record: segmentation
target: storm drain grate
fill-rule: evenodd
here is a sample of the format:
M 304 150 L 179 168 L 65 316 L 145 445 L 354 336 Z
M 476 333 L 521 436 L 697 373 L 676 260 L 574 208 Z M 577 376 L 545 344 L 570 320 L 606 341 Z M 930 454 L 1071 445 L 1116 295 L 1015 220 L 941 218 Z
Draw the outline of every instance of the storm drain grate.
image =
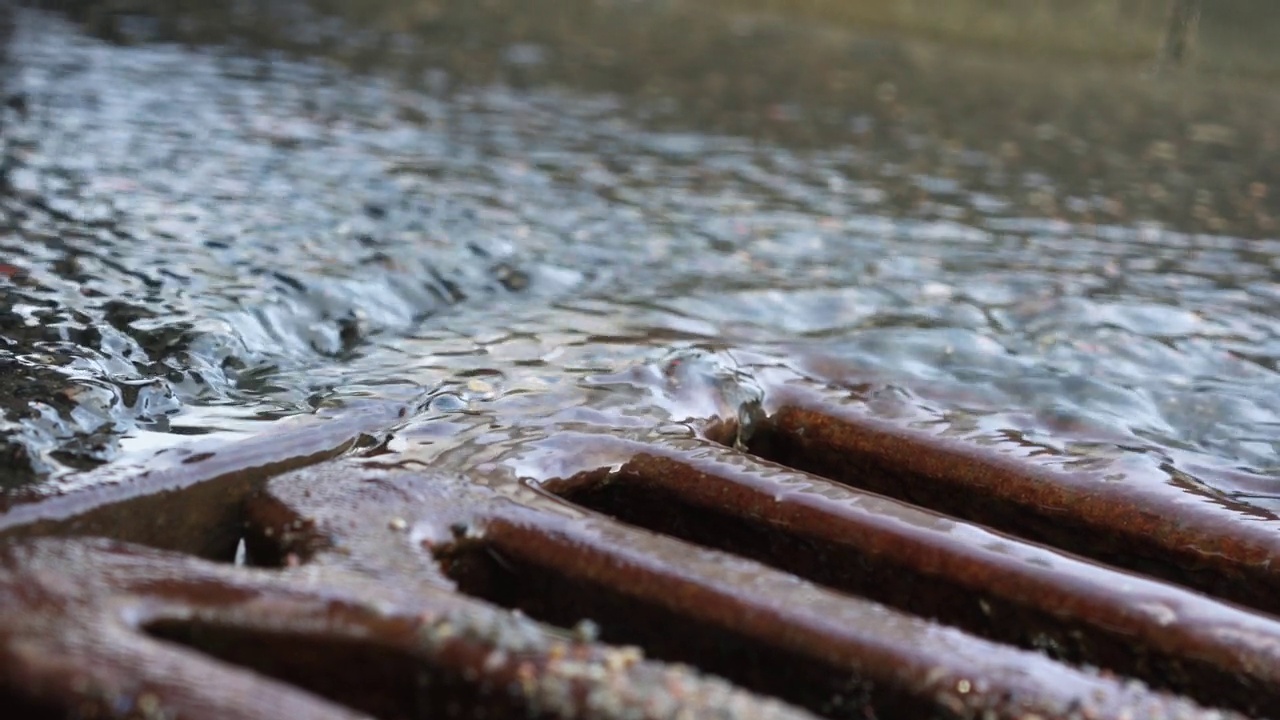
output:
M 1267 714 L 1280 700 L 1280 622 L 1273 617 L 1280 540 L 1266 522 L 1241 523 L 1233 510 L 1171 486 L 1115 482 L 1083 470 L 1052 469 L 859 414 L 816 386 L 792 383 L 770 390 L 770 410 L 741 451 L 707 439 L 629 438 L 563 432 L 539 441 L 560 471 L 518 481 L 484 473 L 458 477 L 386 456 L 329 461 L 276 477 L 251 494 L 233 471 L 196 488 L 233 497 L 253 567 L 239 567 L 109 539 L 26 537 L 0 547 L 0 702 L 23 717 L 379 718 L 524 716 L 568 718 L 767 717 L 1180 718 Z M 40 533 L 101 532 L 110 525 L 97 509 L 73 519 L 29 521 Z

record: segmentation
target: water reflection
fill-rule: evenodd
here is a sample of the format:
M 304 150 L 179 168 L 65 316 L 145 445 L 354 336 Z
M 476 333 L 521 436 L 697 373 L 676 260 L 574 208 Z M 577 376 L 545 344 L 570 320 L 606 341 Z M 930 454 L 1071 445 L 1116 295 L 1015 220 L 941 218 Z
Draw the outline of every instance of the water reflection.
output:
M 648 384 L 601 380 L 668 368 L 673 351 L 717 359 L 702 379 L 717 388 L 729 363 L 742 388 L 780 366 L 851 388 L 874 411 L 1054 462 L 1155 466 L 1249 503 L 1280 508 L 1275 491 L 1280 327 L 1274 317 L 1280 139 L 1270 69 L 1221 52 L 1221 17 L 1205 17 L 1201 69 L 1153 74 L 1152 53 L 1138 57 L 1060 46 L 1047 56 L 985 49 L 848 25 L 808 26 L 821 2 L 787 19 L 672 3 L 457 3 L 270 5 L 288 32 L 274 38 L 245 6 L 197 12 L 86 14 L 107 39 L 89 36 L 60 15 L 18 12 L 5 114 L 0 224 L 4 404 L 9 487 L 102 463 L 136 461 L 191 434 L 250 435 L 267 420 L 370 398 L 410 398 L 419 411 L 381 450 L 438 463 L 491 462 L 550 426 L 643 429 L 726 408 L 685 408 Z

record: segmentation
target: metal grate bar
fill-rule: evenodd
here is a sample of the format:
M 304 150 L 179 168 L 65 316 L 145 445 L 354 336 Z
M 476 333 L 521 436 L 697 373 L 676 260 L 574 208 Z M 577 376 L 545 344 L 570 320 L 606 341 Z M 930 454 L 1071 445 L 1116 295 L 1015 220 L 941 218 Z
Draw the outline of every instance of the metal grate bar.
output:
M 767 415 L 692 419 L 702 439 L 556 432 L 531 437 L 501 461 L 481 463 L 465 477 L 438 472 L 392 454 L 341 460 L 324 459 L 403 413 L 391 405 L 281 437 L 284 452 L 264 436 L 112 485 L 14 506 L 0 517 L 0 630 L 0 702 L 30 717 L 326 718 L 519 715 L 564 718 L 771 717 L 1124 718 L 1227 718 L 1268 712 L 1280 698 L 1280 619 L 1188 589 L 1192 587 L 1267 609 L 1275 533 L 1162 479 L 1110 482 L 1096 470 L 1060 470 L 862 413 L 838 393 L 780 371 L 766 389 Z M 228 558 L 228 543 L 244 535 L 251 568 L 219 564 L 168 550 Z M 319 464 L 264 481 L 285 455 Z M 114 541 L 37 537 L 94 532 L 162 547 L 146 548 Z
M 336 720 L 354 718 L 446 717 L 667 718 L 683 712 L 695 717 L 803 720 L 803 713 L 682 668 L 643 660 L 635 649 L 615 648 L 560 635 L 523 618 L 427 583 L 388 583 L 333 567 L 311 566 L 291 573 L 239 568 L 103 540 L 43 539 L 0 547 L 0 683 L 0 699 L 8 717 L 266 719 Z M 249 673 L 208 656 L 258 671 Z
M 1228 705 L 1247 712 L 1260 712 L 1280 702 L 1280 621 L 1175 586 L 1102 565 L 877 494 L 856 489 L 699 441 L 653 443 L 583 437 L 578 441 L 606 459 L 601 467 L 544 485 L 565 498 L 633 524 L 754 559 L 836 589 L 853 593 L 993 639 L 1045 650 L 1071 663 L 1097 666 L 1211 703 Z
M 1115 565 L 1142 572 L 1271 613 L 1280 613 L 1280 576 L 1271 568 L 1280 567 L 1280 524 L 1243 519 L 1242 510 L 1194 487 L 1176 487 L 1166 478 L 1129 478 L 1115 483 L 1105 472 L 1063 470 L 1017 460 L 1007 454 L 873 418 L 833 402 L 829 391 L 791 384 L 774 392 L 777 409 L 753 436 L 750 451 L 776 462 L 909 502 Z M 1276 521 L 1269 512 L 1254 510 L 1257 520 Z
M 591 516 L 525 485 L 497 485 L 418 472 L 374 470 L 339 464 L 285 476 L 269 483 L 265 499 L 251 506 L 251 518 L 264 531 L 257 544 L 281 543 L 276 551 L 377 575 L 389 568 L 425 567 L 433 555 L 464 590 L 562 625 L 587 616 L 598 622 L 606 639 L 640 643 L 662 657 L 694 663 L 759 691 L 773 694 L 834 717 L 903 716 L 1066 717 L 1078 712 L 1090 717 L 1189 717 L 1204 712 L 1182 699 L 1149 691 L 1142 686 L 1060 664 L 1042 654 L 993 643 L 860 598 L 844 596 L 755 562 Z

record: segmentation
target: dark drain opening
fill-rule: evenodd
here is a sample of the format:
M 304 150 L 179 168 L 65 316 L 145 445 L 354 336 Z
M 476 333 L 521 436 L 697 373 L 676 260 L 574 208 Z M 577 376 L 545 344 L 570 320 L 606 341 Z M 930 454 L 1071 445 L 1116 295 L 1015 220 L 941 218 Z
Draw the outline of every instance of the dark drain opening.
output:
M 966 492 L 897 466 L 887 464 L 872 456 L 812 442 L 802 432 L 770 420 L 759 427 L 746 448 L 749 452 L 766 460 L 814 474 L 856 488 L 878 493 L 952 516 L 984 524 L 1021 537 L 1042 542 L 1104 561 L 1111 561 L 1121 552 L 1116 539 L 1091 534 L 1068 514 L 1058 514 L 1049 519 L 999 501 L 976 490 Z M 1116 564 L 1133 566 L 1132 557 L 1129 562 Z M 1150 568 L 1134 568 L 1144 572 Z
M 711 625 L 633 597 L 615 586 L 568 576 L 551 566 L 517 559 L 482 541 L 470 541 L 447 548 L 439 557 L 447 575 L 455 581 L 461 591 L 561 628 L 574 628 L 587 619 L 599 628 L 600 639 L 606 643 L 639 645 L 650 658 L 685 663 L 727 679 L 747 689 L 781 699 L 833 718 L 898 717 L 938 717 L 939 707 L 885 687 L 877 687 L 852 676 L 849 668 L 838 663 L 827 664 L 812 657 L 755 641 L 724 627 Z
M 292 685 L 329 700 L 384 720 L 447 716 L 479 718 L 531 715 L 508 695 L 470 682 L 456 673 L 449 673 L 428 665 L 403 649 L 385 647 L 369 641 L 330 636 L 326 637 L 256 631 L 188 621 L 158 621 L 143 629 L 157 639 L 179 644 Z
M 0 685 L 0 707 L 4 708 L 7 717 L 22 718 L 26 720 L 62 720 L 67 717 L 66 708 L 54 702 L 40 703 L 30 699 L 30 688 L 13 688 Z M 82 717 L 93 717 L 86 712 Z
M 1132 513 L 1143 512 L 1140 508 L 1106 507 L 1104 519 L 1085 519 L 1082 509 L 1073 505 L 1081 496 L 1064 494 L 1035 481 L 1020 480 L 1019 488 L 1001 478 L 998 491 L 980 487 L 974 475 L 1007 475 L 1008 471 L 911 441 L 862 435 L 863 430 L 806 409 L 784 407 L 757 427 L 746 449 L 759 458 L 820 476 L 854 488 L 867 490 L 1011 534 L 1275 614 L 1280 612 L 1280 605 L 1269 581 L 1261 584 L 1248 566 L 1220 565 L 1214 554 L 1192 547 L 1171 550 L 1165 531 L 1134 533 Z M 906 464 L 928 468 L 928 472 L 909 469 Z
M 1253 687 L 1210 663 L 1153 651 L 1125 633 L 1107 633 L 1105 629 L 1061 619 L 1029 602 L 1014 604 L 940 577 L 918 572 L 854 544 L 807 536 L 798 528 L 777 527 L 746 512 L 739 515 L 692 503 L 624 468 L 620 472 L 579 477 L 551 488 L 562 498 L 637 526 L 718 550 L 744 556 L 826 586 L 948 624 L 991 639 L 1042 651 L 1053 658 L 1080 665 L 1099 667 L 1147 682 L 1152 686 L 1186 694 L 1210 705 L 1227 706 L 1251 712 L 1268 703 L 1269 692 Z

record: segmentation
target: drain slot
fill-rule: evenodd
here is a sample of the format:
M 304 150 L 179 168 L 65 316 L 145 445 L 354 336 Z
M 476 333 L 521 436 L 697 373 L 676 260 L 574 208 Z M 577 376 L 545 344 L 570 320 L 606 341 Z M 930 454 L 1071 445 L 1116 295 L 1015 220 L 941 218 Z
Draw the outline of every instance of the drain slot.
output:
M 822 585 L 1001 642 L 1042 651 L 1048 656 L 1081 666 L 1099 667 L 1216 705 L 1257 713 L 1280 701 L 1273 657 L 1256 656 L 1225 638 L 1248 635 L 1280 643 L 1280 623 L 1171 586 L 1121 572 L 884 497 L 849 489 L 803 473 L 750 460 L 737 453 L 708 446 L 652 446 L 622 465 L 547 482 L 543 487 L 565 500 L 651 531 L 754 560 Z
M 109 541 L 86 539 L 0 544 L 0 600 L 10 612 L 0 613 L 0 694 L 21 717 L 180 717 L 202 720 L 288 718 L 346 720 L 369 713 L 380 718 L 444 717 L 557 718 L 564 720 L 657 720 L 674 717 L 719 717 L 764 720 L 813 720 L 810 714 L 682 667 L 646 660 L 633 648 L 619 648 L 549 632 L 545 626 L 437 585 L 389 582 L 323 562 L 292 574 L 237 568 Z M 72 572 L 80 581 L 70 584 L 50 567 Z
M 430 716 L 453 707 L 473 708 L 478 718 L 493 703 L 494 695 L 481 695 L 468 689 L 460 678 L 445 678 L 428 672 L 421 662 L 402 650 L 378 647 L 368 642 L 330 636 L 302 636 L 294 634 L 261 632 L 196 622 L 167 620 L 153 623 L 142 629 L 154 638 L 188 647 L 223 661 L 252 670 L 302 689 L 324 698 L 385 720 Z
M 561 497 L 637 526 L 708 547 L 748 557 L 821 584 L 961 628 L 995 640 L 1041 650 L 1052 657 L 1077 664 L 1095 665 L 1145 680 L 1152 685 L 1192 695 L 1202 702 L 1224 704 L 1223 689 L 1233 685 L 1232 677 L 1214 667 L 1175 658 L 1155 658 L 1130 638 L 1100 637 L 1077 624 L 1067 623 L 1027 605 L 1015 606 L 990 596 L 975 595 L 970 588 L 947 584 L 937 578 L 915 574 L 900 565 L 860 552 L 859 548 L 806 537 L 742 517 L 687 505 L 680 497 L 646 486 L 644 479 L 623 473 L 597 483 L 581 484 Z M 488 598 L 535 614 L 554 601 L 527 608 L 509 598 Z M 1256 696 L 1227 704 L 1257 704 Z M 562 624 L 572 618 L 558 617 L 553 620 Z
M 1135 482 L 1141 487 L 1111 482 L 1099 474 L 1052 470 L 1002 456 L 997 452 L 903 428 L 835 407 L 797 392 L 756 427 L 747 449 L 760 458 L 814 474 L 854 488 L 874 492 L 1090 558 L 1280 615 L 1280 575 L 1269 571 L 1280 559 L 1280 538 L 1269 523 L 1247 522 L 1210 501 L 1191 502 L 1184 491 L 1167 488 L 1163 482 L 1144 477 Z
M 598 627 L 602 642 L 639 645 L 648 656 L 663 660 L 685 663 L 725 678 L 749 690 L 777 697 L 833 718 L 864 718 L 869 711 L 895 717 L 929 717 L 938 709 L 906 695 L 853 678 L 847 666 L 820 663 L 812 657 L 767 644 L 630 595 L 616 585 L 569 576 L 556 567 L 524 560 L 483 541 L 474 541 L 453 546 L 439 556 L 447 575 L 457 583 L 460 591 L 572 632 L 586 619 Z
M 23 718 L 27 720 L 64 720 L 67 716 L 66 710 L 51 702 L 43 704 L 29 700 L 22 687 L 16 690 L 0 685 L 0 707 L 4 707 L 6 712 L 10 717 Z
M 767 695 L 834 717 L 1044 718 L 1235 717 L 1113 675 L 1080 668 L 805 580 L 743 555 L 795 565 L 809 552 L 857 565 L 857 557 L 834 554 L 844 532 L 873 532 L 881 521 L 956 537 L 991 532 L 899 503 L 863 493 L 698 441 L 652 443 L 595 436 L 585 454 L 654 484 L 668 476 L 667 496 L 596 498 L 609 471 L 598 469 L 547 485 L 586 503 L 634 505 L 656 515 L 662 503 L 673 505 L 669 533 L 638 529 L 552 496 L 535 485 L 342 460 L 274 479 L 246 504 L 250 538 L 274 551 L 254 554 L 266 561 L 292 558 L 280 572 L 215 564 L 116 542 L 48 540 L 0 545 L 0 597 L 16 604 L 17 613 L 0 614 L 0 648 L 68 659 L 45 677 L 66 703 L 94 697 L 81 680 L 102 668 L 126 668 L 155 691 L 137 699 L 195 717 L 259 718 L 272 701 L 284 716 L 338 718 L 351 707 L 389 719 L 424 714 L 636 718 L 703 716 L 802 718 L 808 715 Z M 936 575 L 961 588 L 963 571 L 974 570 L 974 597 L 1018 598 L 1070 619 L 1072 603 L 1090 599 L 1094 625 L 1108 624 L 1171 657 L 1189 656 L 1240 676 L 1233 687 L 1254 685 L 1260 704 L 1280 685 L 1280 631 L 1271 620 L 1135 577 L 1119 585 L 1094 583 L 1120 600 L 1109 605 L 1087 593 L 1065 594 L 1046 577 L 1080 577 L 1081 560 L 1052 560 L 1045 550 L 1007 538 L 1006 562 L 978 562 L 972 542 L 970 563 L 946 567 L 964 552 L 921 553 L 920 593 Z M 673 536 L 704 507 L 720 510 L 708 524 L 734 552 L 709 549 Z M 591 622 L 602 640 L 639 645 L 656 658 L 682 661 L 738 683 L 733 685 L 690 668 L 647 660 L 633 649 L 601 644 Z M 113 672 L 92 677 L 115 698 L 130 691 Z M 47 662 L 19 663 L 1 669 L 46 671 Z M 549 631 L 526 616 L 538 618 L 570 630 Z M 798 514 L 789 521 L 769 514 L 768 507 Z
M 980 487 L 959 487 L 964 481 L 940 482 L 937 477 L 914 471 L 903 464 L 889 464 L 872 454 L 859 452 L 859 448 L 830 445 L 812 441 L 807 435 L 808 423 L 791 425 L 785 415 L 758 428 L 746 450 L 761 458 L 836 481 L 852 487 L 878 493 L 952 516 L 980 523 L 1032 540 L 1043 542 L 1113 564 L 1183 582 L 1189 579 L 1183 570 L 1151 559 L 1144 561 L 1133 554 L 1138 548 L 1127 546 L 1122 539 L 1104 534 L 1093 534 L 1077 517 L 1065 512 L 1054 512 L 1051 517 L 1046 512 L 984 493 Z
M 995 639 L 1045 650 L 1058 659 L 1080 662 L 1104 656 L 1095 638 L 1071 637 L 1060 622 L 1027 608 L 1014 608 L 988 595 L 975 595 L 970 588 L 949 584 L 918 573 L 873 552 L 864 552 L 859 546 L 806 535 L 798 528 L 780 528 L 756 516 L 742 515 L 690 504 L 687 498 L 668 491 L 644 477 L 624 470 L 593 482 L 575 482 L 572 488 L 559 493 L 564 499 L 643 528 L 708 547 L 747 557 L 834 589 L 854 594 Z

